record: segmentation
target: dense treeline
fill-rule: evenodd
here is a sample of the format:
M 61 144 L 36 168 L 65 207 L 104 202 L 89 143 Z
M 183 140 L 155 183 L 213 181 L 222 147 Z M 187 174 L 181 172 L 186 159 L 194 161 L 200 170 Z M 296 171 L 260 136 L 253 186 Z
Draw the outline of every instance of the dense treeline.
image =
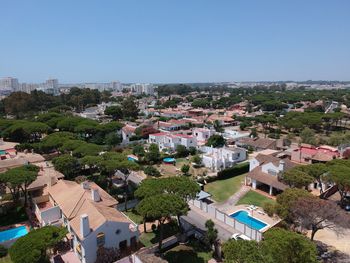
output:
M 69 109 L 73 109 L 78 112 L 82 111 L 88 106 L 95 105 L 104 101 L 110 101 L 110 93 L 105 91 L 103 92 L 93 89 L 86 89 L 72 88 L 68 94 L 62 94 L 59 96 L 54 96 L 41 91 L 33 90 L 30 94 L 22 92 L 16 92 L 12 93 L 7 97 L 1 101 L 0 109 L 0 113 L 5 114 L 12 115 L 17 118 L 21 118 L 35 113 L 49 110 L 54 111 L 64 111 Z
M 287 90 L 285 84 L 268 86 L 260 85 L 253 88 L 229 88 L 226 86 L 208 86 L 194 87 L 184 84 L 174 85 L 164 85 L 158 87 L 158 95 L 163 96 L 178 95 L 182 96 L 187 95 L 186 100 L 187 101 L 191 102 L 193 107 L 210 108 L 226 108 L 242 101 L 247 101 L 252 106 L 265 111 L 280 111 L 289 107 L 288 103 L 294 106 L 292 107 L 299 107 L 298 101 L 309 101 L 313 102 L 320 100 L 330 101 L 334 100 L 344 104 L 350 107 L 350 90 L 346 89 L 338 90 L 308 90 L 303 87 L 297 88 L 298 89 Z M 193 92 L 211 92 L 208 94 L 201 94 L 198 98 L 194 98 L 189 94 Z M 165 104 L 164 107 L 176 107 L 176 101 L 173 99 Z M 229 96 L 212 99 L 214 95 L 219 95 L 225 92 L 229 93 Z

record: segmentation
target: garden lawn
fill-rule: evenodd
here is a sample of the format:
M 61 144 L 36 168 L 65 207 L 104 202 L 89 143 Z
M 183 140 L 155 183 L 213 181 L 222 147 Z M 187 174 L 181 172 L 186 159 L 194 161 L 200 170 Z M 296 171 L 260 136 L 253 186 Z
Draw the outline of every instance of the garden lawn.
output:
M 238 191 L 242 185 L 242 181 L 244 181 L 245 174 L 241 174 L 243 175 L 236 176 L 228 179 L 218 180 L 215 181 L 207 184 L 204 189 L 211 194 L 213 199 L 218 202 L 223 202 L 227 200 L 227 199 Z
M 179 263 L 177 262 L 186 263 L 207 263 L 212 257 L 212 252 L 203 245 L 198 242 L 199 241 L 194 240 L 185 245 L 183 244 L 182 244 L 175 247 L 165 252 L 164 256 L 166 260 L 170 263 Z
M 143 223 L 143 219 L 142 216 L 141 216 L 138 214 L 137 213 L 135 210 L 128 210 L 130 211 L 125 212 L 127 211 L 122 212 L 124 213 L 133 221 L 137 224 L 139 224 Z
M 146 233 L 142 233 L 140 237 L 140 241 L 145 247 L 149 247 L 153 245 L 158 244 L 159 240 L 159 234 L 158 230 L 154 230 L 156 231 L 149 231 Z M 179 232 L 178 225 L 175 223 L 167 223 L 169 224 L 165 224 L 163 230 L 163 240 Z
M 237 203 L 237 205 L 247 204 L 248 205 L 253 205 L 261 207 L 266 203 L 269 203 L 274 204 L 275 202 L 275 200 L 269 198 L 254 191 L 251 190 L 245 194 Z

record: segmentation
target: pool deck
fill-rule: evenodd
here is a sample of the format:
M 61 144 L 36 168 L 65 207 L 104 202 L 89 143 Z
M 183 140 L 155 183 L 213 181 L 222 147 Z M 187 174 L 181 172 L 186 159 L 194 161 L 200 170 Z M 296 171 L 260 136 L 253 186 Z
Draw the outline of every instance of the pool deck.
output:
M 30 226 L 29 221 L 24 221 L 24 222 L 11 225 L 5 226 L 0 228 L 0 232 L 16 228 L 23 226 L 25 226 L 28 234 L 30 231 Z M 11 239 L 0 242 L 1 245 L 7 248 L 11 247 L 13 244 L 18 238 L 14 238 L 16 239 Z
M 256 210 L 250 211 L 246 208 L 248 208 L 248 205 L 235 205 L 237 206 L 232 206 L 232 207 L 221 212 L 225 212 L 228 215 L 230 215 L 236 212 L 241 211 L 243 210 L 248 212 L 249 215 L 269 225 L 260 230 L 262 232 L 264 232 L 273 226 L 277 224 L 282 220 L 276 216 L 272 217 L 269 216 L 265 213 L 264 212 L 262 208 L 258 207 L 257 208 Z
M 31 226 L 29 221 L 26 221 L 22 222 L 14 224 L 1 227 L 0 228 L 0 232 L 3 231 L 4 231 L 15 228 L 23 226 L 25 226 L 28 232 L 30 231 L 30 228 Z

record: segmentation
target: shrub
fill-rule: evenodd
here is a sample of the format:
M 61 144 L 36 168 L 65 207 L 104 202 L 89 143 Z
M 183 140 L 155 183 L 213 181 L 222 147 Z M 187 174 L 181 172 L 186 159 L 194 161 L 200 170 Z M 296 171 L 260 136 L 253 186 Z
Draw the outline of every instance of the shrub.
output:
M 161 176 L 160 172 L 155 167 L 151 166 L 146 166 L 144 169 L 144 173 L 149 176 L 152 176 L 157 177 Z
M 8 249 L 2 245 L 0 245 L 0 258 L 7 256 L 8 252 Z
M 185 164 L 181 167 L 181 171 L 184 175 L 188 176 L 189 174 L 188 173 L 190 169 L 190 166 L 186 164 Z
M 248 162 L 246 163 L 238 164 L 232 167 L 226 169 L 219 172 L 218 173 L 217 179 L 226 179 L 234 177 L 248 172 L 249 170 L 249 164 Z
M 275 205 L 270 203 L 266 203 L 263 205 L 263 209 L 268 215 L 268 216 L 272 217 L 274 215 L 276 208 L 275 210 Z

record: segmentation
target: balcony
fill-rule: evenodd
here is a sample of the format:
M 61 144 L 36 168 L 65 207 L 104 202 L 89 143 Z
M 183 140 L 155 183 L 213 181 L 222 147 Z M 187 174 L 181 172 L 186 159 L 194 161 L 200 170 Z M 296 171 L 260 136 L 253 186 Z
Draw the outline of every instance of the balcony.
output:
M 49 200 L 49 198 L 47 194 L 46 196 L 42 196 L 34 198 L 33 199 L 34 208 L 34 212 L 41 226 L 51 225 L 60 226 L 62 225 L 62 218 L 60 208 L 57 206 L 52 205 L 52 204 Z

